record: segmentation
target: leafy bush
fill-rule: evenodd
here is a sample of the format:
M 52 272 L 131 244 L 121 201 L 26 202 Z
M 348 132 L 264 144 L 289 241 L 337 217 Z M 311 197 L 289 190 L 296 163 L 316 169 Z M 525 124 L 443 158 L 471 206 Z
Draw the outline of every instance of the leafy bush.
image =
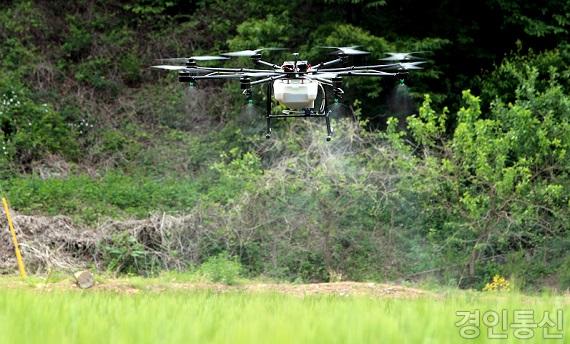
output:
M 139 83 L 141 80 L 141 71 L 143 67 L 140 57 L 135 53 L 127 53 L 120 59 L 119 66 L 123 79 L 127 84 L 132 85 Z
M 217 173 L 217 182 L 209 188 L 206 198 L 216 202 L 227 203 L 231 203 L 238 197 L 244 193 L 253 190 L 256 182 L 263 172 L 260 160 L 255 154 L 249 152 L 241 154 L 239 148 L 235 148 L 226 153 L 222 153 L 220 158 L 223 161 L 212 164 L 211 169 Z
M 287 40 L 287 33 L 289 33 L 291 28 L 288 17 L 284 16 L 276 17 L 272 15 L 268 15 L 266 18 L 260 19 L 250 19 L 240 24 L 237 28 L 238 35 L 237 35 L 228 42 L 230 47 L 235 50 L 248 49 L 252 47 L 257 47 L 270 46 L 277 47 L 284 46 Z
M 426 216 L 424 233 L 442 254 L 443 264 L 466 263 L 464 284 L 479 283 L 489 272 L 478 267 L 493 266 L 484 263 L 518 250 L 525 251 L 528 260 L 538 260 L 545 251 L 554 256 L 565 253 L 549 243 L 554 240 L 567 241 L 570 185 L 568 178 L 570 167 L 570 100 L 553 77 L 549 86 L 541 92 L 536 86 L 538 71 L 528 67 L 526 76 L 516 90 L 516 101 L 512 104 L 495 103 L 488 114 L 483 115 L 479 99 L 466 90 L 463 94 L 465 105 L 457 112 L 457 123 L 450 139 L 446 139 L 446 110 L 439 116 L 432 110 L 428 97 L 420 109 L 419 115 L 408 118 L 408 127 L 421 157 L 411 155 L 412 150 L 402 142 L 403 134 L 397 134 L 393 121 L 388 136 L 396 147 L 400 147 L 400 166 L 415 172 L 415 178 L 403 181 L 399 184 L 419 201 Z
M 227 253 L 222 253 L 209 258 L 199 267 L 198 272 L 213 282 L 218 282 L 230 285 L 235 284 L 240 276 L 242 270 L 242 266 L 235 258 L 231 258 Z
M 123 9 L 143 18 L 148 19 L 152 17 L 163 13 L 168 8 L 173 6 L 177 1 L 161 0 L 138 0 L 131 3 L 123 5 Z
M 99 246 L 99 250 L 103 264 L 107 267 L 108 270 L 117 273 L 126 273 L 147 274 L 157 270 L 155 259 L 147 253 L 144 245 L 137 241 L 137 239 L 129 233 L 124 232 L 113 235 L 107 242 L 102 242 Z
M 557 49 L 545 51 L 537 53 L 531 51 L 527 54 L 513 54 L 504 59 L 498 67 L 488 74 L 478 78 L 481 89 L 481 97 L 484 103 L 488 104 L 497 99 L 505 103 L 516 101 L 516 93 L 519 88 L 528 78 L 529 69 L 532 69 L 537 74 L 533 85 L 539 92 L 543 92 L 551 85 L 551 81 L 554 76 L 555 80 L 566 92 L 570 91 L 570 44 L 562 43 Z
M 68 33 L 62 46 L 62 49 L 66 56 L 76 61 L 87 54 L 93 43 L 93 37 L 91 33 L 86 30 L 84 23 L 77 23 L 77 19 L 72 16 L 68 16 L 67 20 L 71 22 Z
M 26 88 L 18 87 L 18 83 L 12 84 L 11 79 L 0 79 L 0 138 L 2 146 L 2 152 L 6 160 L 25 165 L 44 157 L 49 153 L 60 154 L 69 159 L 75 159 L 78 147 L 75 141 L 75 133 L 65 122 L 62 116 L 47 104 L 38 104 L 31 99 Z
M 119 91 L 119 85 L 116 80 L 111 79 L 108 74 L 109 66 L 112 64 L 108 58 L 97 57 L 91 58 L 81 62 L 75 69 L 75 79 L 88 85 L 94 88 L 98 91 L 111 96 L 116 96 Z
M 71 176 L 67 178 L 54 178 L 42 179 L 35 177 L 25 177 L 0 180 L 0 188 L 6 192 L 14 208 L 22 212 L 47 214 L 52 215 L 68 215 L 83 223 L 95 223 L 105 218 L 144 217 L 157 210 L 184 211 L 191 209 L 195 205 L 198 195 L 196 183 L 191 180 L 169 179 L 161 180 L 148 177 L 130 176 L 118 173 L 108 173 L 99 178 L 93 178 L 85 175 Z
M 224 250 L 238 257 L 250 273 L 290 280 L 317 281 L 329 280 L 332 275 L 341 275 L 348 279 L 380 279 L 400 276 L 399 268 L 408 268 L 426 260 L 424 256 L 402 258 L 398 252 L 423 243 L 391 224 L 397 220 L 388 205 L 399 205 L 399 197 L 393 197 L 386 191 L 393 188 L 392 181 L 398 174 L 389 167 L 392 152 L 383 148 L 384 143 L 378 136 L 364 133 L 359 137 L 349 123 L 337 123 L 338 138 L 333 146 L 323 140 L 322 127 L 306 122 L 297 122 L 288 129 L 279 145 L 259 146 L 260 158 L 272 167 L 253 179 L 244 178 L 256 169 L 245 168 L 255 161 L 245 155 L 240 160 L 218 165 L 222 173 L 220 187 L 240 183 L 239 191 L 229 198 L 224 195 L 219 198 L 232 200 L 224 204 L 203 204 L 203 209 L 197 209 L 201 230 L 210 233 L 199 242 L 199 256 L 206 257 Z M 250 161 L 244 167 L 242 160 Z M 216 185 L 210 191 L 218 191 Z M 232 179 L 235 174 L 240 178 Z

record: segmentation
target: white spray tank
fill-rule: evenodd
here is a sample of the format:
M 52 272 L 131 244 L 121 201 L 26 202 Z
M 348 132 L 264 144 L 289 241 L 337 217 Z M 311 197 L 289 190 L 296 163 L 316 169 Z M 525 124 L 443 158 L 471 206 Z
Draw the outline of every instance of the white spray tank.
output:
M 293 110 L 299 110 L 307 108 L 314 108 L 314 102 L 317 96 L 318 90 L 318 82 L 310 79 L 280 79 L 275 81 L 273 86 L 275 99 L 289 108 Z

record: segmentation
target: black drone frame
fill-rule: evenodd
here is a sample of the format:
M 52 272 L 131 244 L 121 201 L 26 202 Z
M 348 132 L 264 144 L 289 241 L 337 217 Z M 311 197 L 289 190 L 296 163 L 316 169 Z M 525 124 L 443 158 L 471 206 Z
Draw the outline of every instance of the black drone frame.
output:
M 339 68 L 325 68 L 336 64 L 345 63 L 350 55 L 339 51 L 335 59 L 320 63 L 305 71 L 297 70 L 298 56 L 297 52 L 293 54 L 295 58 L 293 72 L 280 70 L 281 66 L 262 60 L 260 50 L 255 51 L 247 51 L 248 55 L 233 55 L 227 54 L 227 56 L 248 56 L 257 65 L 272 68 L 270 69 L 232 68 L 198 66 L 197 61 L 202 57 L 174 59 L 167 60 L 184 60 L 186 66 L 172 66 L 166 65 L 153 67 L 162 69 L 175 70 L 179 72 L 179 81 L 195 86 L 197 80 L 220 79 L 238 79 L 243 93 L 248 103 L 252 103 L 252 86 L 266 84 L 266 139 L 271 137 L 273 119 L 292 118 L 325 118 L 327 134 L 326 140 L 330 141 L 333 134 L 331 123 L 331 110 L 328 103 L 328 96 L 326 88 L 322 86 L 323 97 L 320 109 L 310 108 L 299 110 L 284 110 L 282 114 L 273 114 L 273 81 L 281 79 L 305 79 L 318 81 L 322 85 L 332 87 L 333 97 L 335 104 L 341 101 L 343 93 L 342 87 L 343 77 L 358 76 L 383 77 L 390 76 L 399 78 L 402 83 L 409 69 L 421 69 L 416 65 L 424 61 L 360 66 L 354 66 Z M 394 68 L 398 71 L 390 74 L 379 69 Z M 227 59 L 227 57 L 217 57 L 214 59 Z

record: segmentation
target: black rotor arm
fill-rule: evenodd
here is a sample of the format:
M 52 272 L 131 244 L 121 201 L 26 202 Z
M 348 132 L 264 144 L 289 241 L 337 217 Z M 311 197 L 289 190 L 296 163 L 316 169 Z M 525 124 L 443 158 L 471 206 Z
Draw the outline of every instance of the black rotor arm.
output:
M 266 61 L 264 61 L 260 59 L 253 59 L 254 63 L 270 67 L 273 69 L 280 69 L 280 66 L 277 65 Z
M 237 73 L 244 72 L 253 72 L 251 73 L 260 72 L 267 72 L 270 70 L 264 69 L 240 68 L 233 68 L 213 67 L 205 67 L 197 66 L 192 68 L 194 68 L 194 69 L 207 71 L 218 72 L 233 72 Z M 276 69 L 279 68 L 278 65 Z
M 375 65 L 357 66 L 353 66 L 341 68 L 335 68 L 319 69 L 320 72 L 338 72 L 356 70 L 363 70 L 380 69 L 390 67 L 398 66 L 400 64 L 381 64 L 379 65 Z
M 263 79 L 258 80 L 251 82 L 251 85 L 256 85 L 265 83 L 273 81 L 284 78 L 287 76 L 285 75 L 278 75 L 280 76 L 276 76 Z
M 351 71 L 339 72 L 338 75 L 341 76 L 367 76 L 380 77 L 391 76 L 395 76 L 398 74 L 396 73 L 389 73 L 381 71 L 369 70 L 364 70 L 360 71 Z
M 342 56 L 338 58 L 333 60 L 321 63 L 318 64 L 313 67 L 314 70 L 320 70 L 318 69 L 327 66 L 332 65 L 346 61 L 346 56 Z
M 286 77 L 286 74 L 276 72 L 268 71 L 257 71 L 255 72 L 242 73 L 236 72 L 213 72 L 206 75 L 195 76 L 191 77 L 196 80 L 217 79 L 240 79 L 244 77 L 257 78 L 262 78 L 266 79 Z

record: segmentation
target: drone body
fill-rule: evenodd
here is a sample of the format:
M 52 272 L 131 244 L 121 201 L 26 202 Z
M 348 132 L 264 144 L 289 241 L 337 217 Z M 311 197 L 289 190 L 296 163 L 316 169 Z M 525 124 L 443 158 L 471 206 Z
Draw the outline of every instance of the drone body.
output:
M 327 101 L 328 90 L 332 90 L 334 102 L 338 103 L 343 96 L 342 83 L 343 77 L 396 77 L 402 80 L 409 70 L 420 69 L 419 64 L 424 63 L 411 53 L 387 53 L 391 55 L 383 60 L 395 62 L 388 64 L 327 68 L 329 66 L 346 62 L 349 56 L 369 54 L 357 49 L 357 45 L 350 47 L 323 47 L 336 49 L 336 58 L 332 60 L 311 66 L 308 61 L 298 61 L 298 53 L 294 53 L 295 61 L 286 61 L 280 65 L 273 64 L 261 59 L 261 52 L 265 50 L 284 50 L 280 48 L 269 48 L 226 53 L 219 56 L 195 56 L 188 58 L 163 59 L 162 61 L 181 63 L 185 65 L 165 65 L 151 66 L 154 68 L 178 71 L 180 82 L 188 83 L 193 86 L 200 80 L 213 79 L 231 79 L 240 81 L 241 88 L 248 102 L 252 102 L 252 86 L 266 84 L 266 112 L 265 117 L 267 124 L 266 137 L 270 138 L 272 129 L 271 124 L 272 119 L 281 118 L 306 117 L 319 117 L 325 119 L 327 130 L 327 142 L 331 139 L 333 132 L 331 125 L 332 111 Z M 270 68 L 260 69 L 209 67 L 197 66 L 198 61 L 226 60 L 231 57 L 250 57 L 255 64 Z M 273 98 L 289 109 L 283 110 L 281 114 L 272 114 Z M 322 96 L 319 104 L 315 104 L 320 91 Z

